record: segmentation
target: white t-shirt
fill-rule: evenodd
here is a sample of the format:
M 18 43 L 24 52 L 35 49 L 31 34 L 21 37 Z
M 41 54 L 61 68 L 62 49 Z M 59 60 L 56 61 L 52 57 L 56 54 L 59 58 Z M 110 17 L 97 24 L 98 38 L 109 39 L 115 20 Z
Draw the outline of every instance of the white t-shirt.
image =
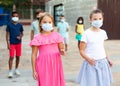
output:
M 88 29 L 83 33 L 83 35 L 81 41 L 84 41 L 86 43 L 86 47 L 85 52 L 87 55 L 88 56 L 91 58 L 95 59 L 96 60 L 102 59 L 107 57 L 106 56 L 106 55 L 104 47 L 104 40 L 108 39 L 106 32 L 103 30 L 98 31 L 100 32 L 93 32 L 92 30 Z
M 69 24 L 66 22 L 59 22 L 57 25 L 57 29 L 59 29 L 59 32 L 64 38 L 68 38 L 69 36 L 67 29 L 69 29 Z
M 32 22 L 30 29 L 33 30 L 34 30 L 34 35 L 38 34 L 39 32 L 40 34 L 39 27 L 39 22 L 40 21 L 36 20 Z

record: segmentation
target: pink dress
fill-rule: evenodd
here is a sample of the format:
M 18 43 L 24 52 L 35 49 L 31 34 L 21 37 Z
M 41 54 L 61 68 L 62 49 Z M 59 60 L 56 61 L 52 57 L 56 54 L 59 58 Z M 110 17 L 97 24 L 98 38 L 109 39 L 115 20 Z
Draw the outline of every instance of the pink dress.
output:
M 50 33 L 52 34 L 46 35 L 40 34 L 36 35 L 32 41 L 30 43 L 31 47 L 32 45 L 39 46 L 39 54 L 36 60 L 36 70 L 38 74 L 38 86 L 65 86 L 64 74 L 63 71 L 62 62 L 59 50 L 58 49 L 58 43 L 63 42 L 63 38 L 58 34 L 60 33 L 54 32 Z

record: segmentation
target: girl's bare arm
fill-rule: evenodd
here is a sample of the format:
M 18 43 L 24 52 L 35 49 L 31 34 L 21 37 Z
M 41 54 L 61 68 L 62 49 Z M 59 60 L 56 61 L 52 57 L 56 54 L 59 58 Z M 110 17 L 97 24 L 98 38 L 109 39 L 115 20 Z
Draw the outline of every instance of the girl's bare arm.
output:
M 86 60 L 90 63 L 88 64 L 95 65 L 96 63 L 97 62 L 93 59 L 87 56 L 85 52 L 86 44 L 85 42 L 81 41 L 79 47 L 80 51 L 80 55 Z
M 77 25 L 75 25 L 75 31 L 77 34 Z
M 31 30 L 30 36 L 30 40 L 32 40 L 34 36 L 34 30 Z
M 32 50 L 31 61 L 32 65 L 33 77 L 36 81 L 37 79 L 38 75 L 37 77 L 36 66 L 36 59 L 38 51 L 38 47 L 36 46 L 32 46 Z
M 61 43 L 58 43 L 58 47 L 61 55 L 65 55 L 64 45 L 61 41 Z

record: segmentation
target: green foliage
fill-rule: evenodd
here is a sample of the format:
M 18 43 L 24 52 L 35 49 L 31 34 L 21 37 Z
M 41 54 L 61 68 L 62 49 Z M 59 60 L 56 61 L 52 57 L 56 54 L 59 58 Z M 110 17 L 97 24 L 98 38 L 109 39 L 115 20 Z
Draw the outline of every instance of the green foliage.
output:
M 3 9 L 8 9 L 6 10 L 12 9 L 13 4 L 13 0 L 0 0 L 0 6 L 3 7 L 5 8 Z
M 13 0 L 0 0 L 0 5 L 7 6 L 13 5 Z
M 0 6 L 4 7 L 4 9 L 11 10 L 13 6 L 14 3 L 16 6 L 16 8 L 30 8 L 32 5 L 31 0 L 0 0 Z
M 32 3 L 31 4 L 31 0 L 15 0 L 15 4 L 17 8 L 30 8 Z

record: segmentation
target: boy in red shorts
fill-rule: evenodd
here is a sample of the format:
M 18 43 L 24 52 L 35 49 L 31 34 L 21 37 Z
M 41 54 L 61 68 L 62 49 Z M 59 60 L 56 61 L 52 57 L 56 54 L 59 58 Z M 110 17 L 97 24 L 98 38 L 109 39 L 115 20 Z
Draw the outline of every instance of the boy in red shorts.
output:
M 8 62 L 9 66 L 9 69 L 8 78 L 12 78 L 13 76 L 13 72 L 12 67 L 14 56 L 16 56 L 16 62 L 15 69 L 14 73 L 17 75 L 20 75 L 20 72 L 18 71 L 19 61 L 20 63 L 21 49 L 21 42 L 23 34 L 23 28 L 22 24 L 21 24 L 17 21 L 19 21 L 19 16 L 17 12 L 12 12 L 11 22 L 9 22 L 6 28 L 6 34 L 7 48 L 9 49 L 9 53 L 10 57 Z

